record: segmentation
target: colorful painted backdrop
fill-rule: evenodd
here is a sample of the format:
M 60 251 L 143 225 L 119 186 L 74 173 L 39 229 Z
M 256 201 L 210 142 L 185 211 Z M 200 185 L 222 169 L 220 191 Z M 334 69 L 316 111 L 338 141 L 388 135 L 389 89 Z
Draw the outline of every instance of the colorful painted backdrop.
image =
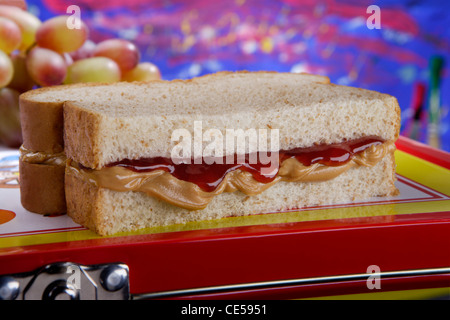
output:
M 91 29 L 91 39 L 96 42 L 113 37 L 130 39 L 140 47 L 143 54 L 142 60 L 154 62 L 161 69 L 164 79 L 187 78 L 221 70 L 268 70 L 317 73 L 329 76 L 332 82 L 376 90 L 396 96 L 402 108 L 402 133 L 426 142 L 430 92 L 433 87 L 433 95 L 439 98 L 440 122 L 439 131 L 441 148 L 450 151 L 450 75 L 448 66 L 450 57 L 450 1 L 404 0 L 347 0 L 343 1 L 333 0 L 229 0 L 225 1 L 205 0 L 129 0 L 125 1 L 71 0 L 28 0 L 29 9 L 44 20 L 58 14 L 65 14 L 69 5 L 79 5 L 83 19 Z M 381 8 L 381 29 L 369 29 L 366 24 L 368 16 L 367 7 L 374 4 Z M 431 67 L 442 63 L 442 68 Z M 414 131 L 413 123 L 419 130 Z

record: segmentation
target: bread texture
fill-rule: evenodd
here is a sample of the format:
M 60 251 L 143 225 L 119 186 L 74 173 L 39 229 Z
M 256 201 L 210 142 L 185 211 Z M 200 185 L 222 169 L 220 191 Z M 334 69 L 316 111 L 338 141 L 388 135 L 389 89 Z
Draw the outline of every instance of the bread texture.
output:
M 79 101 L 89 103 L 86 92 L 92 88 L 101 84 L 91 83 L 87 84 L 81 83 L 82 84 L 65 85 L 41 88 L 28 91 L 20 95 L 19 101 L 20 111 L 20 115 L 24 147 L 29 150 L 36 152 L 44 152 L 50 154 L 59 153 L 64 150 L 63 117 L 63 106 L 65 101 Z
M 31 152 L 44 154 L 50 157 L 59 156 L 64 152 L 63 115 L 63 106 L 65 101 L 83 99 L 90 88 L 99 84 L 75 84 L 62 86 L 46 87 L 28 91 L 20 95 L 19 102 L 23 143 L 22 147 Z M 20 179 L 21 201 L 24 208 L 32 212 L 42 214 L 62 214 L 66 212 L 64 189 L 64 166 L 50 163 L 32 163 L 20 160 Z
M 59 101 L 44 101 L 34 100 L 35 93 L 46 89 L 38 89 L 29 91 L 21 95 L 19 101 L 21 125 L 23 141 L 22 147 L 31 152 L 37 152 L 51 156 L 62 153 L 64 149 L 63 128 L 63 102 Z M 21 201 L 23 207 L 32 212 L 42 214 L 61 214 L 66 212 L 64 189 L 64 166 L 52 164 L 46 164 L 32 163 L 19 159 L 19 165 L 20 179 Z
M 63 109 L 64 103 L 75 102 L 86 105 L 91 105 L 94 111 L 101 100 L 101 106 L 108 108 L 108 104 L 115 95 L 111 93 L 120 93 L 120 101 L 125 101 L 133 95 L 135 88 L 144 88 L 152 86 L 148 83 L 116 83 L 112 84 L 90 83 L 74 84 L 40 88 L 23 93 L 20 97 L 20 114 L 24 148 L 32 152 L 46 153 L 49 157 L 65 151 L 64 144 L 64 130 Z M 64 171 L 59 165 L 30 163 L 22 162 L 22 167 L 25 172 L 21 176 L 22 205 L 28 210 L 37 213 L 46 214 L 65 213 L 64 182 Z M 330 83 L 327 77 L 305 74 L 291 76 L 303 82 L 315 82 Z M 84 134 L 87 139 L 91 139 L 92 126 Z M 28 174 L 32 167 L 34 174 Z M 261 76 L 271 73 L 261 72 Z M 78 124 L 71 122 L 74 126 Z M 80 138 L 79 134 L 76 138 Z
M 279 129 L 280 149 L 286 150 L 318 144 L 329 144 L 374 135 L 391 142 L 397 138 L 400 124 L 400 110 L 394 97 L 372 91 L 331 84 L 325 81 L 314 81 L 303 75 L 287 73 L 242 73 L 221 73 L 184 81 L 157 81 L 150 84 L 131 83 L 105 88 L 99 86 L 91 89 L 97 100 L 88 103 L 79 101 L 67 102 L 64 107 L 66 155 L 86 167 L 98 169 L 110 163 L 124 159 L 137 159 L 143 157 L 170 157 L 172 148 L 179 142 L 171 139 L 173 131 L 182 128 L 188 130 L 194 137 L 194 121 L 201 121 L 203 131 L 213 128 L 225 133 L 227 128 L 247 130 L 253 128 L 257 129 L 270 128 Z M 223 154 L 229 154 L 224 145 Z
M 376 136 L 391 144 L 398 138 L 400 123 L 400 109 L 394 97 L 373 91 L 331 84 L 327 77 L 302 74 L 263 72 L 221 72 L 189 80 L 184 80 L 62 86 L 57 89 L 43 89 L 25 98 L 36 104 L 51 103 L 63 116 L 63 146 L 66 157 L 83 167 L 97 170 L 119 160 L 161 157 L 171 157 L 171 151 L 180 142 L 171 138 L 176 129 L 186 129 L 193 138 L 195 122 L 201 122 L 203 133 L 212 128 L 224 132 L 228 130 L 279 129 L 279 150 L 309 147 L 320 144 L 330 144 L 372 136 Z M 239 191 L 222 193 L 214 197 L 205 209 L 190 211 L 140 192 L 118 191 L 100 187 L 88 180 L 82 179 L 66 166 L 64 184 L 67 213 L 75 221 L 102 235 L 108 235 L 145 228 L 237 216 L 293 210 L 316 205 L 352 202 L 378 196 L 396 195 L 394 154 L 390 152 L 375 165 L 353 167 L 333 179 L 319 182 L 278 182 L 260 194 L 248 196 Z M 236 151 L 223 148 L 222 154 L 227 155 Z M 209 143 L 202 140 L 201 150 Z M 53 130 L 56 137 L 62 131 Z
M 213 199 L 206 209 L 191 211 L 174 206 L 140 192 L 118 192 L 103 188 L 99 188 L 87 181 L 80 179 L 69 170 L 66 170 L 66 191 L 68 214 L 74 221 L 85 226 L 101 235 L 108 235 L 151 227 L 181 224 L 189 222 L 209 220 L 249 215 L 253 214 L 274 213 L 314 206 L 327 204 L 348 203 L 378 196 L 393 196 L 398 192 L 395 186 L 395 166 L 393 153 L 389 155 L 373 167 L 354 167 L 331 181 L 304 183 L 300 182 L 279 182 L 259 195 L 247 196 L 238 192 L 221 194 Z

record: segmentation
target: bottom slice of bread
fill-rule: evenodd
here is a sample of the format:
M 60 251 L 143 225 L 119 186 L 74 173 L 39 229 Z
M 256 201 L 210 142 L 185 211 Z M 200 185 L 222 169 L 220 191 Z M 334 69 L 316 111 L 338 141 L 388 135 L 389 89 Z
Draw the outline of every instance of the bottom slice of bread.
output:
M 396 195 L 398 191 L 395 186 L 395 169 L 394 156 L 391 152 L 373 167 L 356 167 L 351 169 L 334 179 L 323 182 L 304 183 L 300 182 L 279 182 L 259 195 L 249 196 L 239 192 L 221 194 L 213 199 L 206 209 L 195 211 L 189 211 L 169 204 L 163 201 L 140 192 L 119 192 L 97 187 L 89 182 L 80 179 L 67 170 L 65 179 L 66 189 L 67 213 L 76 222 L 102 235 L 108 235 L 151 227 L 179 224 L 195 221 L 199 221 L 254 214 L 280 212 L 292 209 L 319 205 L 351 202 L 378 196 L 389 196 Z

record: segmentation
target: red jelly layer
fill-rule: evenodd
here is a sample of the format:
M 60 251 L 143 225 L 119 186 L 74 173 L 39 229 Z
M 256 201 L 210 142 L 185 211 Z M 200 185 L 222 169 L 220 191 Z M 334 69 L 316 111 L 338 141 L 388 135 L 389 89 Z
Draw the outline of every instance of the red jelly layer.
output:
M 259 161 L 260 157 L 257 157 L 257 163 L 250 163 L 250 158 L 247 153 L 244 163 L 237 163 L 236 157 L 232 164 L 227 164 L 225 156 L 221 164 L 216 163 L 210 164 L 194 164 L 193 160 L 191 164 L 174 164 L 170 158 L 159 157 L 149 158 L 143 158 L 136 160 L 131 160 L 127 159 L 107 165 L 107 167 L 118 166 L 126 168 L 136 172 L 147 172 L 155 170 L 163 170 L 170 173 L 178 179 L 194 183 L 198 185 L 202 190 L 209 192 L 214 191 L 223 180 L 227 173 L 238 169 L 249 172 L 253 175 L 254 179 L 263 183 L 268 183 L 274 180 L 278 173 L 278 169 L 273 171 L 270 175 L 264 175 L 260 172 L 262 168 L 269 168 L 270 164 L 263 164 Z M 329 166 L 338 166 L 344 164 L 352 159 L 355 154 L 359 153 L 372 146 L 381 144 L 385 141 L 375 136 L 371 136 L 329 145 L 320 145 L 304 148 L 297 148 L 290 150 L 281 150 L 279 153 L 279 164 L 289 158 L 295 157 L 301 163 L 306 166 L 317 163 Z

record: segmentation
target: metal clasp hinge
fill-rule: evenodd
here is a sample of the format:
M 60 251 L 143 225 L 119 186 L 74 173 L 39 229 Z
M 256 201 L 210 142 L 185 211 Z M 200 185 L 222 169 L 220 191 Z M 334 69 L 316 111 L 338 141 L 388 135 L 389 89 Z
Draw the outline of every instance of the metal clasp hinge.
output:
M 60 262 L 47 265 L 32 272 L 6 275 L 0 275 L 0 300 L 126 300 L 130 299 L 129 286 L 129 270 L 127 265 L 120 263 L 106 264 L 86 266 L 75 263 L 67 262 Z

